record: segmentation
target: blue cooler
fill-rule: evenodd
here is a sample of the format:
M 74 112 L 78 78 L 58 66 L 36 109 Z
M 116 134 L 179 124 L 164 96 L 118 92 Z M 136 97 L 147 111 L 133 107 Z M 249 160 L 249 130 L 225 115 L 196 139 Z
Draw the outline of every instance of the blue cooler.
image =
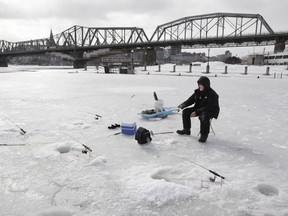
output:
M 128 124 L 130 123 L 122 123 L 121 126 L 121 130 L 122 134 L 129 135 L 134 135 L 136 133 L 137 127 L 136 123 Z

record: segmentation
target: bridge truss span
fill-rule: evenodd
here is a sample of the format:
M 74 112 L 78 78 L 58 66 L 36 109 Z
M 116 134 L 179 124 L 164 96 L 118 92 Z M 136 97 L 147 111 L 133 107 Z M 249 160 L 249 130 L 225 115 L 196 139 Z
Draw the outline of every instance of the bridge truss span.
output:
M 288 39 L 288 32 L 281 32 L 275 33 L 262 16 L 258 14 L 220 13 L 212 13 L 203 15 L 191 16 L 182 18 L 158 26 L 151 37 L 149 39 L 142 28 L 134 27 L 94 27 L 74 26 L 54 36 L 51 30 L 50 37 L 46 38 L 19 42 L 9 42 L 4 40 L 0 40 L 0 59 L 5 62 L 8 57 L 27 55 L 35 55 L 49 53 L 63 53 L 72 57 L 76 60 L 83 59 L 86 54 L 96 50 L 105 55 L 133 50 L 151 50 L 157 47 L 169 47 L 174 46 L 179 47 L 192 48 L 240 46 L 274 45 L 274 52 L 282 52 L 285 48 L 285 44 Z
M 250 36 L 254 37 L 262 35 L 272 35 L 275 33 L 261 15 L 257 14 L 247 14 L 225 13 L 214 13 L 212 14 L 200 15 L 187 17 L 163 24 L 158 26 L 151 37 L 150 41 L 158 41 L 156 42 L 165 41 L 195 41 L 211 39 L 212 38 L 217 40 L 227 38 L 238 38 Z
M 91 28 L 80 26 L 74 26 L 58 34 L 54 35 L 51 33 L 50 37 L 46 38 L 33 40 L 17 42 L 10 42 L 2 40 L 0 42 L 0 52 L 4 55 L 11 55 L 33 54 L 49 52 L 58 52 L 71 53 L 76 51 L 74 50 L 82 50 L 82 52 L 92 50 L 115 47 L 119 46 L 120 47 L 141 44 L 149 42 L 149 40 L 145 32 L 142 28 L 132 27 L 109 27 Z
M 23 52 L 28 53 L 43 50 L 47 48 L 48 39 L 36 39 L 38 40 L 33 40 L 17 42 L 11 42 L 3 40 L 0 41 L 0 53 L 12 53 Z
M 81 26 L 73 26 L 65 31 L 54 36 L 53 35 L 54 43 L 59 47 L 91 47 L 89 46 L 96 47 L 101 47 L 109 45 L 126 44 L 131 44 L 148 42 L 149 40 L 146 34 L 142 28 L 132 27 L 133 28 L 127 27 L 120 27 L 114 28 L 109 27 L 89 28 Z

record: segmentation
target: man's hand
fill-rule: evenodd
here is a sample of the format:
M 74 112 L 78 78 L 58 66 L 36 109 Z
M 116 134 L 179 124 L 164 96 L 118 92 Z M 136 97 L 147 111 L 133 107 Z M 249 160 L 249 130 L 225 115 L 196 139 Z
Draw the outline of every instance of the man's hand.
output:
M 196 117 L 196 115 L 197 117 L 196 112 L 192 112 L 191 115 L 191 117 Z
M 179 105 L 178 106 L 177 108 L 183 109 L 185 106 L 183 103 Z

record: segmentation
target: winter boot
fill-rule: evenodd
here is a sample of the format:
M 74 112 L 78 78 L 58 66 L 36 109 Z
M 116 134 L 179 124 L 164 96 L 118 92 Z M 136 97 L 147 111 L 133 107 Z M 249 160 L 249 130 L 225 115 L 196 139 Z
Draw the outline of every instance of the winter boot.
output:
M 202 133 L 198 141 L 202 143 L 205 143 L 207 141 L 208 135 L 204 135 Z
M 176 132 L 181 135 L 190 135 L 191 131 L 190 133 L 190 129 L 185 129 L 181 130 L 177 130 Z

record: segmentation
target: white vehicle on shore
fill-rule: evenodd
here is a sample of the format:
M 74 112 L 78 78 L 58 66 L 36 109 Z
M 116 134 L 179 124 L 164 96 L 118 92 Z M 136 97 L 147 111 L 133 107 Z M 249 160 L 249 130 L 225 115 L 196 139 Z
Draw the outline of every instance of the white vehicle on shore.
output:
M 267 65 L 281 65 L 288 64 L 288 50 L 286 49 L 285 48 L 284 52 L 272 54 L 267 53 L 269 54 L 264 55 L 264 64 Z

